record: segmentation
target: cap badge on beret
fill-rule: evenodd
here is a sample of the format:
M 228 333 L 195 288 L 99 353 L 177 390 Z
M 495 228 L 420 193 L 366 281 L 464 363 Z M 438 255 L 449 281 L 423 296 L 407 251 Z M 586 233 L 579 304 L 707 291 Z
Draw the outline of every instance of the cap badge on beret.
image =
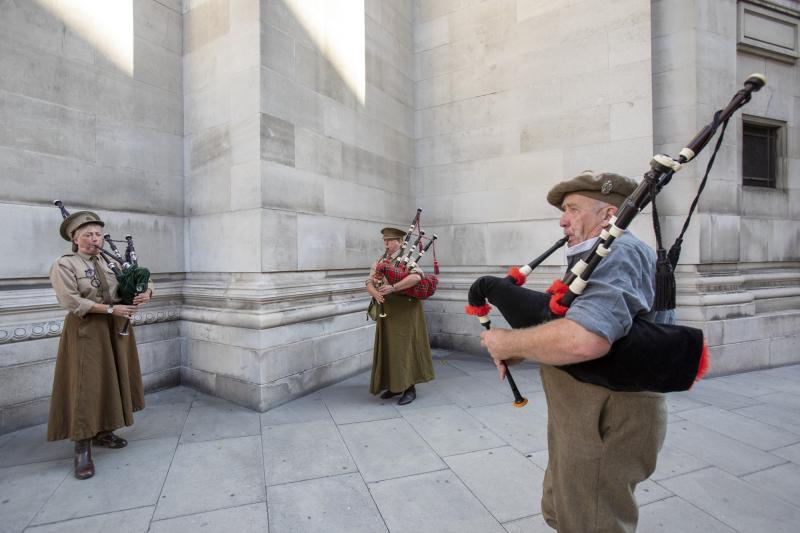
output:
M 600 190 L 602 194 L 606 195 L 610 194 L 613 190 L 613 184 L 611 178 L 607 178 L 602 185 Z

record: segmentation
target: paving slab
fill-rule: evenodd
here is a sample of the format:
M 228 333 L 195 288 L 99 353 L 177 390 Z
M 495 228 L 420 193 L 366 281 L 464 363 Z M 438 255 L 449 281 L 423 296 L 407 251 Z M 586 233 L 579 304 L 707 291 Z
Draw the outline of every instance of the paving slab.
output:
M 27 528 L 25 533 L 104 533 L 110 531 L 117 533 L 148 533 L 150 522 L 155 507 L 151 506 L 97 515 Z
M 677 414 L 689 409 L 698 409 L 709 405 L 708 403 L 700 401 L 699 399 L 692 397 L 692 391 L 687 392 L 671 393 L 665 394 L 665 398 L 670 416 Z
M 233 531 L 240 533 L 268 533 L 268 522 L 266 502 L 253 504 L 207 512 L 169 519 L 153 521 L 148 533 L 178 533 L 198 531 L 205 533 L 227 533 Z
M 436 379 L 437 380 L 447 379 L 455 377 L 463 377 L 469 375 L 465 371 L 461 369 L 455 364 L 446 359 L 434 359 L 434 368 Z
M 68 475 L 72 474 L 72 461 L 61 460 L 20 465 L 0 469 L 0 519 L 0 532 L 18 532 L 24 529 Z
M 712 379 L 710 380 L 702 380 L 694 385 L 690 391 L 683 392 L 674 394 L 690 400 L 716 406 L 725 409 L 734 409 L 759 404 L 759 400 L 748 396 L 744 394 L 732 391 L 727 387 L 723 385 L 719 385 Z
M 640 508 L 637 531 L 645 533 L 738 533 L 733 529 L 679 497 L 671 497 L 644 506 Z
M 781 458 L 706 428 L 693 422 L 684 421 L 668 425 L 665 444 L 672 447 L 676 447 L 708 463 L 716 466 L 734 475 L 742 475 L 758 471 L 785 462 Z
M 450 357 L 447 362 L 458 368 L 468 374 L 476 372 L 484 372 L 488 370 L 496 370 L 496 368 L 490 357 L 486 356 L 487 357 L 471 357 L 467 358 L 459 357 Z
M 783 458 L 796 464 L 800 464 L 800 444 L 790 446 L 771 451 L 771 453 Z
M 236 438 L 183 444 L 178 446 L 157 505 L 154 520 L 174 517 L 264 501 L 265 497 L 265 488 L 260 436 Z
M 800 465 L 792 463 L 788 463 L 741 477 L 742 479 L 757 488 L 764 493 L 772 495 L 796 506 L 800 506 Z
M 445 405 L 419 409 L 403 413 L 404 417 L 431 447 L 441 456 L 445 456 L 498 447 L 506 444 L 483 424 L 460 407 L 453 405 Z
M 542 482 L 545 473 L 514 448 L 504 447 L 452 456 L 444 458 L 448 466 L 499 522 L 506 522 L 541 513 Z M 508 472 L 514 472 L 514 476 L 509 476 Z
M 193 406 L 188 415 L 181 436 L 181 443 L 205 441 L 256 435 L 260 434 L 261 428 L 259 413 L 233 404 L 227 405 Z
M 161 390 L 147 394 L 145 401 L 145 408 L 161 404 L 170 404 L 191 403 L 201 393 L 186 386 L 177 386 L 167 389 Z
M 79 480 L 71 475 L 66 477 L 31 523 L 35 525 L 142 507 L 155 505 L 167 474 L 177 443 L 177 437 L 159 439 L 149 439 L 145 441 L 131 441 L 126 448 L 112 450 L 93 447 L 93 458 L 96 474 L 88 480 Z
M 174 404 L 156 404 L 134 414 L 134 425 L 120 429 L 114 432 L 129 441 L 159 438 L 180 437 L 192 403 L 186 402 Z
M 767 451 L 800 442 L 800 435 L 783 430 L 778 427 L 743 415 L 712 406 L 699 409 L 683 411 L 681 417 L 712 430 L 745 443 L 756 448 Z
M 333 421 L 329 419 L 264 427 L 262 442 L 267 485 L 274 485 L 352 472 L 356 472 L 356 467 Z
M 796 533 L 800 518 L 800 508 L 758 490 L 752 485 L 724 471 L 714 467 L 704 470 L 687 474 L 660 482 L 674 493 L 725 524 L 742 533 Z
M 512 371 L 512 375 L 519 391 L 524 395 L 528 393 L 542 392 L 543 388 L 537 368 L 527 368 L 523 370 L 514 367 Z M 513 394 L 507 380 L 501 380 L 496 369 L 478 372 L 473 372 L 471 375 L 497 391 L 513 400 Z
M 339 428 L 343 438 L 355 462 L 365 481 L 370 482 L 444 469 L 446 465 L 430 447 L 413 429 L 406 420 L 399 418 L 344 425 Z
M 763 395 L 777 392 L 780 390 L 768 385 L 763 373 L 755 374 L 751 373 L 730 375 L 717 378 L 713 378 L 713 382 L 719 387 L 721 387 L 725 390 L 753 398 L 758 398 Z
M 352 423 L 395 418 L 401 416 L 395 407 L 397 399 L 381 400 L 379 396 L 370 394 L 367 387 L 361 385 L 332 386 L 320 391 L 320 395 L 336 424 L 348 424 Z
M 780 405 L 773 403 L 766 403 L 758 405 L 735 410 L 735 412 L 759 421 L 773 425 L 794 433 L 800 435 L 800 409 Z
M 459 377 L 441 381 L 438 385 L 439 390 L 454 403 L 462 407 L 467 408 L 505 403 L 509 402 L 508 397 L 495 390 L 493 386 L 488 385 L 476 377 L 469 375 L 464 377 Z
M 0 451 L 0 468 L 10 466 L 62 459 L 72 459 L 74 450 L 74 443 L 67 440 L 48 442 L 46 438 L 46 423 L 14 432 L 3 436 L 5 444 Z
M 539 514 L 537 515 L 510 522 L 504 523 L 503 526 L 508 533 L 554 533 L 554 531 L 544 520 L 543 515 Z
M 439 385 L 440 381 L 436 380 L 429 382 L 415 385 L 417 398 L 412 403 L 402 406 L 397 405 L 396 408 L 399 414 L 405 413 L 419 409 L 430 407 L 446 405 L 454 405 L 453 401 L 441 391 Z M 401 398 L 397 396 L 390 400 L 396 402 Z
M 658 456 L 656 469 L 651 478 L 656 481 L 699 470 L 709 467 L 711 465 L 688 452 L 676 447 L 665 444 L 662 448 Z
M 544 393 L 535 393 L 528 396 L 529 404 L 521 408 L 514 408 L 509 401 L 499 406 L 489 406 L 470 409 L 467 411 L 488 427 L 504 441 L 523 453 L 540 451 L 547 448 L 547 418 L 546 411 L 536 407 L 539 402 L 544 400 Z
M 274 533 L 322 533 L 385 532 L 387 529 L 365 483 L 358 474 L 346 474 L 335 476 L 268 487 L 269 530 Z
M 318 420 L 332 420 L 331 415 L 318 393 L 315 393 L 308 396 L 303 397 L 280 406 L 261 414 L 261 422 L 262 426 L 308 422 Z
M 393 533 L 450 533 L 478 532 L 485 533 L 503 533 L 504 529 L 501 525 L 459 479 L 450 470 L 445 470 L 373 483 L 369 484 L 369 489 L 388 528 Z
M 637 485 L 634 494 L 635 497 L 639 506 L 645 505 L 652 502 L 662 500 L 672 496 L 671 492 L 653 480 L 647 479 Z

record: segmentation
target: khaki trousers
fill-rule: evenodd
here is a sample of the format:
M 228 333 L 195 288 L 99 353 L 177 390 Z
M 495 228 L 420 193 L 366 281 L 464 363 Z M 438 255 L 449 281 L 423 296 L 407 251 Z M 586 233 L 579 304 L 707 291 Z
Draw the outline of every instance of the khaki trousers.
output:
M 664 395 L 657 393 L 615 392 L 605 388 L 577 381 L 564 371 L 548 365 L 541 365 L 541 374 L 548 407 L 548 444 L 549 458 L 543 486 L 542 509 L 545 521 L 560 533 L 634 532 L 638 519 L 638 508 L 634 494 L 635 486 L 649 477 L 655 471 L 657 455 L 665 439 L 667 411 Z

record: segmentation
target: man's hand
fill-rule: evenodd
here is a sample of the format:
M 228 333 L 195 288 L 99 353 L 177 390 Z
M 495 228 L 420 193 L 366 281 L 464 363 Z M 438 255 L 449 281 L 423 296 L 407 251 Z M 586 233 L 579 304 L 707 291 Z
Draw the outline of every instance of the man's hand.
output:
M 498 370 L 498 373 L 501 380 L 504 380 L 507 373 L 507 367 L 510 366 L 517 365 L 525 360 L 522 358 L 512 358 L 501 361 L 493 358 L 493 361 Z

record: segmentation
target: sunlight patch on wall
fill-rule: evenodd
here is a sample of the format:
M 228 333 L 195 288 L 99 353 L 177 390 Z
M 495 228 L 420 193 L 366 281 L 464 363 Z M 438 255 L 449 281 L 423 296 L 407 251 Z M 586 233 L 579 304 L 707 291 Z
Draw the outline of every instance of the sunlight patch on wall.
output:
M 285 0 L 287 6 L 302 25 L 322 55 L 330 62 L 361 104 L 365 104 L 366 80 L 365 53 L 365 23 L 364 0 Z
M 40 6 L 62 21 L 73 31 L 85 40 L 123 72 L 132 77 L 134 68 L 133 0 L 35 0 Z

